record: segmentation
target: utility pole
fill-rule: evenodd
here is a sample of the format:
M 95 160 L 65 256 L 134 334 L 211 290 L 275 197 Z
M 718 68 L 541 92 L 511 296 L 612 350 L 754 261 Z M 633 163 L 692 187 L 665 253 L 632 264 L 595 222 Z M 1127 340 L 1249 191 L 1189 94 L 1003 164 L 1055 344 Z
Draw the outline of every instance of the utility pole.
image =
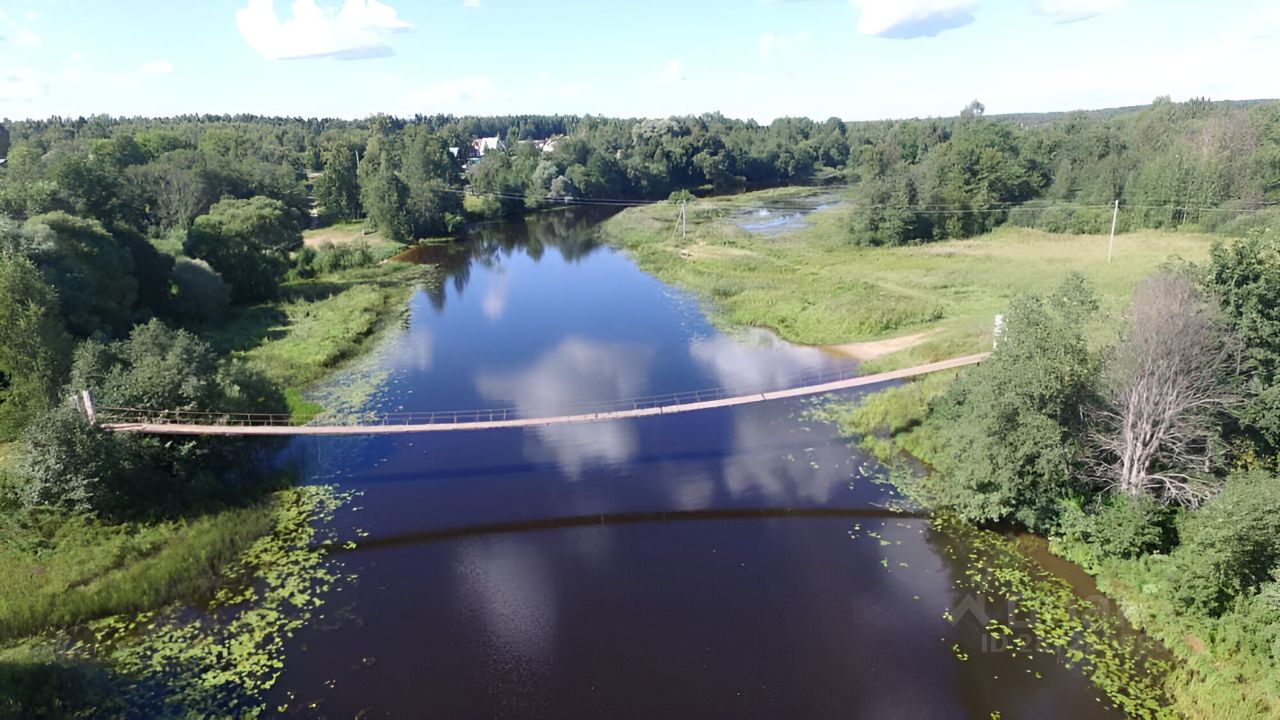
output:
M 96 411 L 91 391 L 85 389 L 81 394 L 82 407 L 89 424 L 95 424 L 96 420 Z
M 681 204 L 680 220 L 682 229 L 682 240 L 687 240 L 687 200 L 682 199 Z
M 1108 265 L 1111 261 L 1114 249 L 1114 243 L 1118 217 L 1118 211 L 1119 201 L 1118 198 L 1115 202 L 1113 212 L 1113 219 L 1111 227 L 1108 255 Z

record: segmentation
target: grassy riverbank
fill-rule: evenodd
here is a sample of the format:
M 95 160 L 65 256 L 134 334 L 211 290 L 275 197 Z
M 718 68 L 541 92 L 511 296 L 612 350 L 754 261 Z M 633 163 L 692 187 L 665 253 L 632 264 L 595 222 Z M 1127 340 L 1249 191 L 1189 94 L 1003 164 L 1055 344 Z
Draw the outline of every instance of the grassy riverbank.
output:
M 673 285 L 693 291 L 706 300 L 711 317 L 722 325 L 768 327 L 794 343 L 827 345 L 928 331 L 925 341 L 875 363 L 878 368 L 901 367 L 990 349 L 993 319 L 1020 290 L 1044 291 L 1073 271 L 1086 275 L 1101 296 L 1104 310 L 1117 311 L 1125 304 L 1136 282 L 1173 256 L 1196 261 L 1206 257 L 1212 238 L 1206 235 L 1145 231 L 1118 236 L 1113 262 L 1107 263 L 1107 237 L 1053 234 L 1018 228 L 1005 228 L 977 238 L 895 248 L 856 247 L 848 240 L 848 208 L 836 207 L 815 212 L 807 219 L 811 226 L 782 236 L 752 235 L 732 222 L 748 207 L 792 201 L 806 190 L 790 189 L 699 201 L 689 206 L 687 240 L 672 232 L 679 208 L 665 204 L 627 210 L 602 225 L 603 239 L 630 252 L 642 269 Z
M 375 266 L 284 284 L 278 301 L 237 310 L 226 324 L 204 335 L 218 352 L 243 359 L 284 391 L 292 412 L 303 418 L 321 409 L 301 398 L 304 390 L 371 346 L 382 330 L 402 316 L 406 302 L 416 286 L 440 282 L 434 266 L 419 266 L 389 261 Z
M 1277 673 L 1266 657 L 1267 638 L 1257 636 L 1257 620 L 1249 617 L 1243 608 L 1212 620 L 1191 612 L 1174 600 L 1177 591 L 1167 555 L 1148 555 L 1130 559 L 1112 558 L 1090 563 L 1088 548 L 1056 537 L 1050 543 L 1054 553 L 1080 563 L 1131 623 L 1161 642 L 1178 661 L 1163 687 L 1175 712 L 1184 717 L 1241 720 L 1280 714 L 1280 697 L 1276 695 Z M 828 403 L 815 412 L 818 417 L 836 423 L 841 432 L 886 463 L 897 464 L 906 456 L 930 465 L 937 444 L 936 428 L 929 420 L 930 403 L 945 393 L 958 374 L 943 373 L 874 393 L 853 402 Z M 987 531 L 992 543 L 999 543 L 998 534 Z M 908 477 L 904 469 L 896 477 Z
M 164 674 L 164 667 L 135 668 L 121 677 L 116 666 L 135 661 L 138 653 L 164 653 L 165 633 L 184 624 L 170 617 L 170 630 L 153 630 L 87 654 L 69 655 L 61 648 L 61 631 L 71 629 L 78 636 L 95 624 L 157 611 L 178 602 L 210 598 L 226 586 L 228 574 L 290 573 L 265 557 L 241 568 L 262 543 L 278 536 L 281 526 L 301 534 L 333 501 L 294 489 L 259 494 L 245 504 L 210 508 L 181 517 L 121 522 L 23 507 L 17 498 L 22 491 L 20 443 L 0 444 L 0 589 L 0 718 L 38 713 L 75 716 L 86 707 L 105 713 L 131 687 Z M 303 415 L 319 409 L 301 400 L 302 391 L 372 346 L 381 331 L 402 316 L 406 299 L 420 284 L 439 282 L 433 267 L 385 263 L 285 283 L 277 301 L 235 310 L 226 323 L 201 335 L 223 358 L 243 360 L 284 393 L 294 411 Z M 254 674 L 273 662 L 274 646 L 258 650 L 233 672 Z M 179 681 L 196 685 L 222 661 L 212 657 L 192 657 L 191 677 Z M 306 597 L 306 588 L 282 575 L 278 605 Z M 218 688 L 239 682 L 221 670 Z M 262 628 L 255 624 L 251 631 L 257 638 Z M 68 684 L 86 687 L 72 692 Z

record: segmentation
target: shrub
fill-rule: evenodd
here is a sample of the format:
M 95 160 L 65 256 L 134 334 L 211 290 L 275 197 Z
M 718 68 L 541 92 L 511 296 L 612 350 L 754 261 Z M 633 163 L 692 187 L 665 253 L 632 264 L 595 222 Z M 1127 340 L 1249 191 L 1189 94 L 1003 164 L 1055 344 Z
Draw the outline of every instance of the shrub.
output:
M 262 489 L 262 471 L 254 468 L 259 454 L 271 451 L 270 443 L 247 450 L 243 443 L 209 438 L 185 441 L 144 436 L 106 433 L 92 427 L 72 407 L 58 407 L 36 418 L 24 436 L 26 482 L 20 493 L 25 506 L 50 506 L 115 518 L 155 517 L 219 507 L 257 495 Z M 251 408 L 283 409 L 284 399 L 269 384 L 237 367 L 220 369 L 211 350 L 194 335 L 153 322 L 135 328 L 128 340 L 111 343 L 85 342 L 77 351 L 72 372 L 73 388 L 93 390 L 100 406 L 121 406 L 160 410 L 212 410 L 235 411 Z
M 1229 207 L 1220 212 L 1209 212 L 1205 217 L 1202 223 L 1205 230 L 1230 236 L 1243 237 L 1253 232 L 1258 232 L 1270 229 L 1280 229 L 1280 208 L 1274 207 L 1267 207 L 1251 212 L 1235 211 L 1235 208 Z
M 23 438 L 25 483 L 18 488 L 22 502 L 26 507 L 52 507 L 87 513 L 96 513 L 119 504 L 122 481 L 135 470 L 127 457 L 120 450 L 114 437 L 91 426 L 75 408 L 68 404 L 50 409 L 36 416 L 27 427 Z
M 1189 514 L 1181 529 L 1182 544 L 1174 555 L 1180 578 L 1178 594 L 1184 604 L 1213 615 L 1221 614 L 1236 598 L 1254 593 L 1270 580 L 1280 563 L 1280 478 L 1258 471 L 1231 477 L 1220 495 L 1197 512 Z
M 173 283 L 173 295 L 170 302 L 173 315 L 180 320 L 197 323 L 215 323 L 225 318 L 231 302 L 231 291 L 220 275 L 205 261 L 180 258 L 176 261 L 170 277 Z
M 1063 502 L 1054 539 L 1070 545 L 1072 558 L 1091 568 L 1097 568 L 1104 560 L 1113 558 L 1128 559 L 1150 554 L 1167 552 L 1173 546 L 1176 536 L 1174 524 L 1176 511 L 1148 497 L 1135 498 L 1124 495 L 1110 495 L 1086 508 L 1075 502 Z

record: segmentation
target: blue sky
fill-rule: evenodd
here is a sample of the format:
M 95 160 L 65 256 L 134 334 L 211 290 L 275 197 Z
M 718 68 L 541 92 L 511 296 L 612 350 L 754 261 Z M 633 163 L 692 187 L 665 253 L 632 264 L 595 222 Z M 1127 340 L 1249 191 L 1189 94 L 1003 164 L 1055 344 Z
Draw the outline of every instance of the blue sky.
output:
M 1175 99 L 1280 97 L 1280 1 L 1092 0 L 647 0 L 643 2 L 492 0 L 0 0 L 0 117 L 17 118 L 108 113 L 113 115 L 247 112 L 272 115 L 362 117 L 378 112 L 479 114 L 550 113 L 656 116 L 713 111 L 763 121 L 786 115 L 867 119 L 953 114 L 975 97 L 995 113 L 1142 104 L 1166 93 Z

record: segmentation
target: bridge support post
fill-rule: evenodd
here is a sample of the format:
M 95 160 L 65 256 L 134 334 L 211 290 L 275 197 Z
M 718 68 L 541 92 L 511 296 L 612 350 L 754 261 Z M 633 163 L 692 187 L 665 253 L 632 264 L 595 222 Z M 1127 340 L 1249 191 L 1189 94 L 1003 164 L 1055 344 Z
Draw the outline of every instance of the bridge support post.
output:
M 92 393 L 88 389 L 81 392 L 81 399 L 84 413 L 86 417 L 91 425 L 96 423 L 96 413 Z

